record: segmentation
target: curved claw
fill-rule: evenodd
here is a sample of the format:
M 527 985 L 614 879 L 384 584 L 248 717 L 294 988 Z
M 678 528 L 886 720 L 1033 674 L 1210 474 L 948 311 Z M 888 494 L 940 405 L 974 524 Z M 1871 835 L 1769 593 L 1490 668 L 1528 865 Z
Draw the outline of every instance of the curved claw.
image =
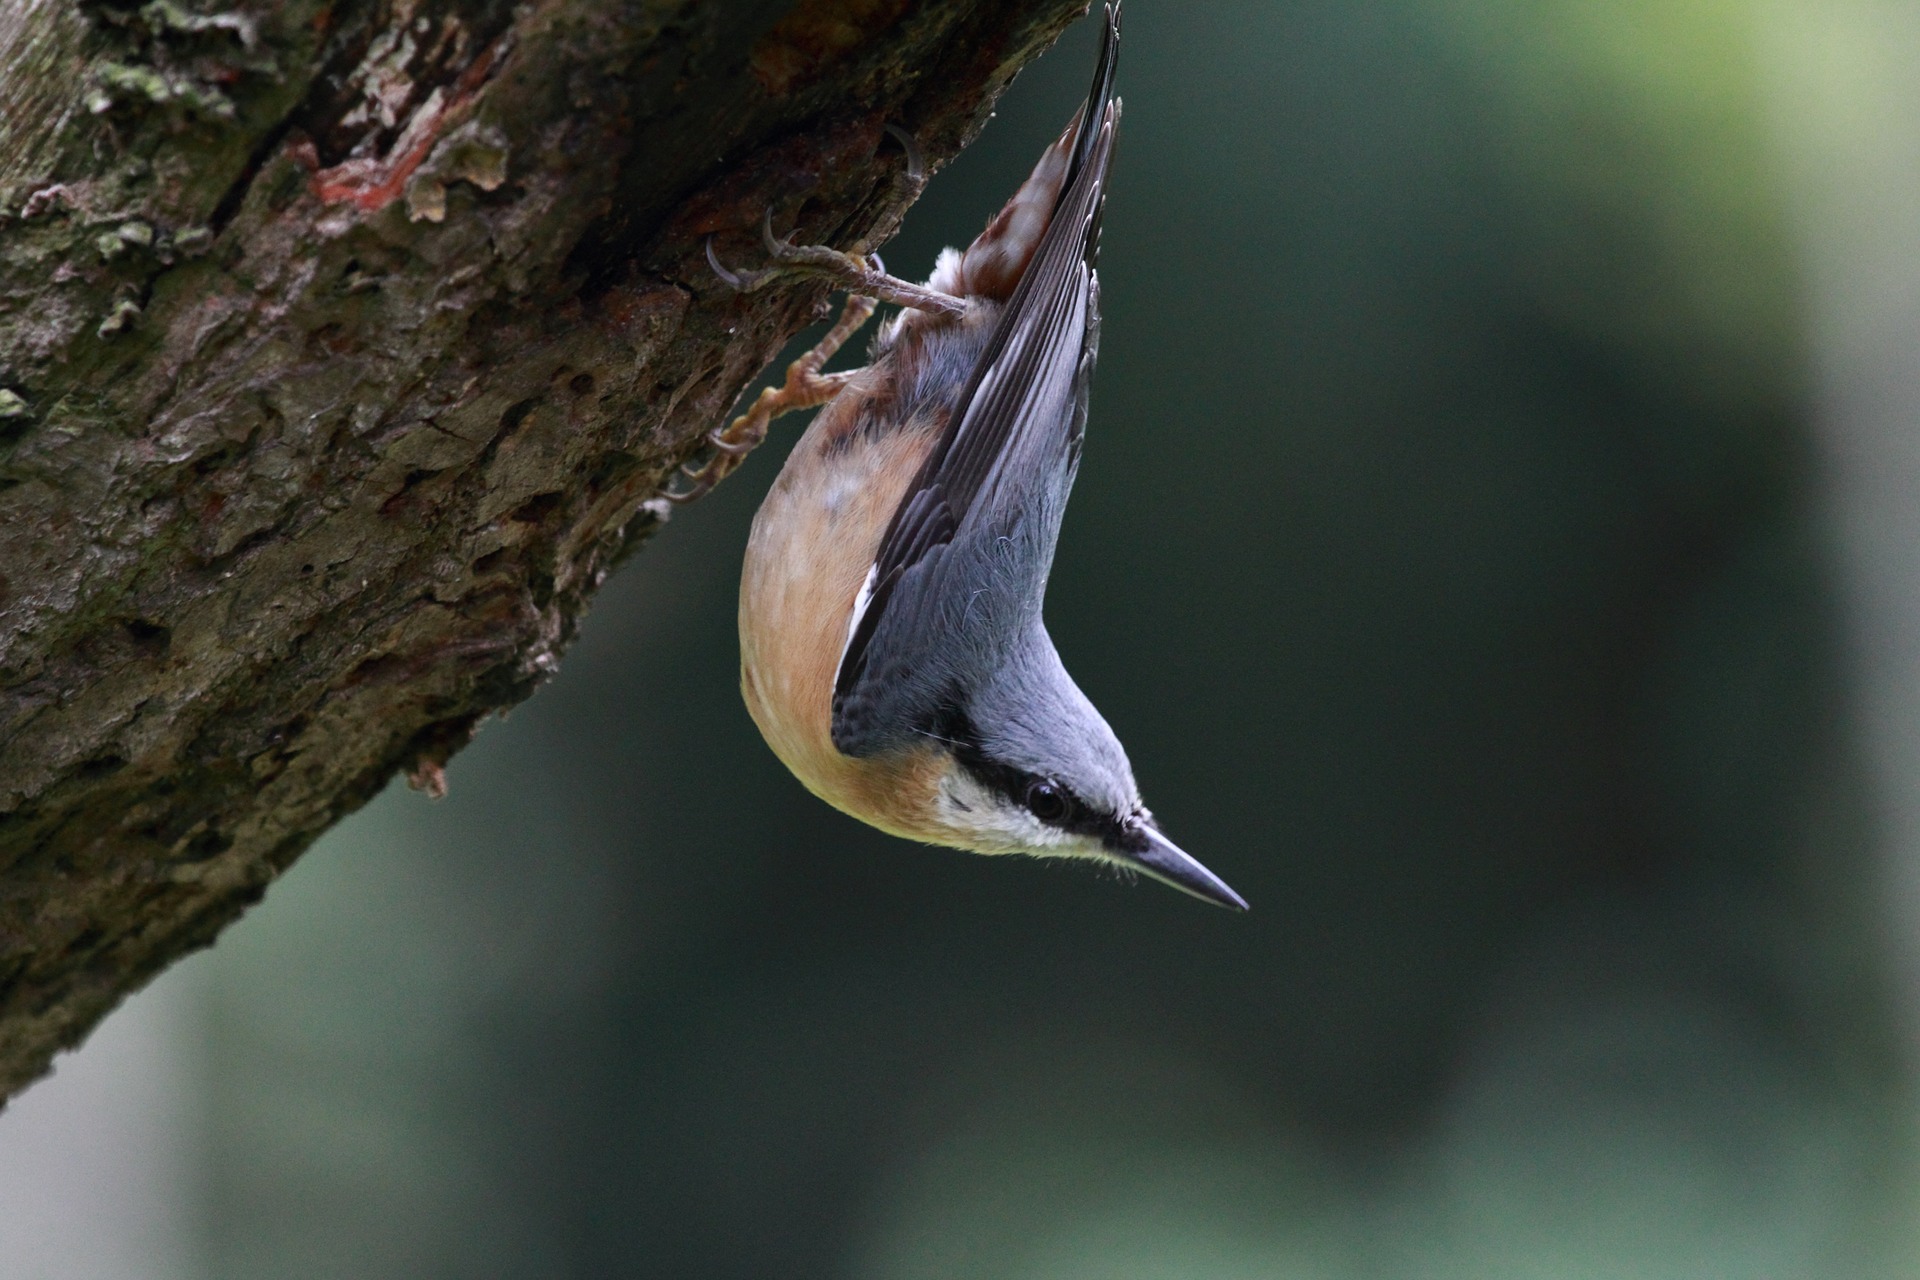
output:
M 707 432 L 706 441 L 709 446 L 718 453 L 737 458 L 744 457 L 755 449 L 760 442 L 759 440 L 734 442 L 727 439 L 723 430 L 716 428 Z
M 710 467 L 704 466 L 697 469 L 689 466 L 682 466 L 677 471 L 689 481 L 689 487 L 679 491 L 663 486 L 658 496 L 673 506 L 685 506 L 704 496 L 714 488 L 718 480 L 710 474 Z
M 761 232 L 763 243 L 770 255 L 778 259 L 792 248 L 791 242 L 781 239 L 774 234 L 772 226 L 772 210 L 770 206 L 763 213 Z
M 774 269 L 733 271 L 719 261 L 709 235 L 706 245 L 706 255 L 710 267 L 722 282 L 738 292 L 751 292 L 757 290 L 778 272 Z
M 746 281 L 739 275 L 725 267 L 718 258 L 713 245 L 713 238 L 710 234 L 706 239 L 705 248 L 706 257 L 712 271 L 725 284 L 736 291 L 744 292 L 747 287 Z
M 905 152 L 907 163 L 906 175 L 909 181 L 916 183 L 924 181 L 926 174 L 923 154 L 917 141 L 911 133 L 896 125 L 889 123 L 883 125 L 883 131 L 899 142 Z

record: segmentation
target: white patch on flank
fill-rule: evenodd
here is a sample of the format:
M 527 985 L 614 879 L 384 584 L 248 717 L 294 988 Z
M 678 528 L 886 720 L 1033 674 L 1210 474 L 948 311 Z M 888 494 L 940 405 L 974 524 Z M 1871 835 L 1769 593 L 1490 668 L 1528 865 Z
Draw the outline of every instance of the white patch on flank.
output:
M 877 578 L 877 561 L 869 569 L 853 604 L 842 649 L 840 663 L 844 663 L 846 651 L 871 601 L 873 589 Z M 838 663 L 836 669 L 836 680 L 838 673 Z
M 835 475 L 822 500 L 822 505 L 830 514 L 837 515 L 843 510 L 851 499 L 858 497 L 867 477 L 848 477 L 844 475 Z
M 963 266 L 963 256 L 960 251 L 946 246 L 937 255 L 934 271 L 926 285 L 929 289 L 955 296 L 963 296 L 965 284 Z

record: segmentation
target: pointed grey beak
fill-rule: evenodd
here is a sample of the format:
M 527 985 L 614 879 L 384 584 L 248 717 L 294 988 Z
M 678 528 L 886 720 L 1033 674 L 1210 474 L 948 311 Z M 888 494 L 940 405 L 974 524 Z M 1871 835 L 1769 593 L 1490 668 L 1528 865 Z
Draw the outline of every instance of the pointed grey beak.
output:
M 1237 893 L 1200 863 L 1175 845 L 1159 830 L 1151 818 L 1141 815 L 1127 822 L 1119 847 L 1112 850 L 1116 860 L 1172 887 L 1206 901 L 1240 911 L 1246 911 L 1249 905 Z

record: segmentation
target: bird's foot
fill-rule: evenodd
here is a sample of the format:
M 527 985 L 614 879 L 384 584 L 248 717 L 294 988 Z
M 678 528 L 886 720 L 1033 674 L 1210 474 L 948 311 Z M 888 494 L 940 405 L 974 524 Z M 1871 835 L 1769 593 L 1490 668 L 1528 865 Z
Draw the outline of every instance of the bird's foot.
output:
M 743 459 L 766 438 L 771 421 L 785 413 L 821 405 L 833 399 L 859 371 L 821 373 L 822 367 L 871 316 L 876 306 L 874 298 L 850 294 L 839 319 L 819 343 L 789 365 L 783 386 L 764 388 L 747 412 L 722 429 L 716 428 L 707 434 L 706 441 L 713 453 L 699 468 L 682 468 L 689 484 L 686 489 L 662 494 L 673 505 L 685 505 L 703 496 L 736 468 Z
M 730 270 L 719 259 L 709 238 L 706 248 L 709 265 L 723 282 L 741 292 L 751 292 L 782 276 L 811 276 L 828 278 L 847 292 L 942 316 L 958 317 L 968 312 L 968 301 L 888 274 L 877 254 L 853 254 L 819 245 L 796 245 L 773 234 L 771 209 L 762 218 L 761 239 L 774 265 L 758 270 Z

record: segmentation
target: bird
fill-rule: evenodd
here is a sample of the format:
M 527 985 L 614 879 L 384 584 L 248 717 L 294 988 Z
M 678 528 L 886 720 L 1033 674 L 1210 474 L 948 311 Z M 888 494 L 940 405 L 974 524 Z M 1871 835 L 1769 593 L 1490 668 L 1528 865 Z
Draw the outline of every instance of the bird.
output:
M 762 229 L 774 266 L 750 273 L 726 269 L 708 241 L 707 260 L 729 286 L 751 290 L 786 272 L 828 275 L 849 293 L 840 321 L 738 420 L 710 434 L 711 458 L 676 500 L 696 498 L 734 468 L 782 412 L 822 405 L 763 500 L 748 538 L 739 599 L 742 690 L 749 712 L 777 757 L 819 798 L 893 836 L 975 852 L 1086 859 L 1137 871 L 1208 902 L 1244 911 L 1246 900 L 1169 838 L 1143 802 L 1127 755 L 1113 730 L 1069 675 L 1043 622 L 1042 605 L 1066 502 L 1081 458 L 1100 324 L 1097 260 L 1104 201 L 1122 103 L 1114 92 L 1121 5 L 1107 4 L 1095 75 L 1086 102 L 1007 204 L 965 250 L 944 249 L 924 286 L 889 276 L 876 256 L 791 244 Z M 901 307 L 880 329 L 865 368 L 822 374 L 824 363 L 872 316 L 878 299 Z M 917 178 L 922 166 L 911 136 L 892 127 Z

